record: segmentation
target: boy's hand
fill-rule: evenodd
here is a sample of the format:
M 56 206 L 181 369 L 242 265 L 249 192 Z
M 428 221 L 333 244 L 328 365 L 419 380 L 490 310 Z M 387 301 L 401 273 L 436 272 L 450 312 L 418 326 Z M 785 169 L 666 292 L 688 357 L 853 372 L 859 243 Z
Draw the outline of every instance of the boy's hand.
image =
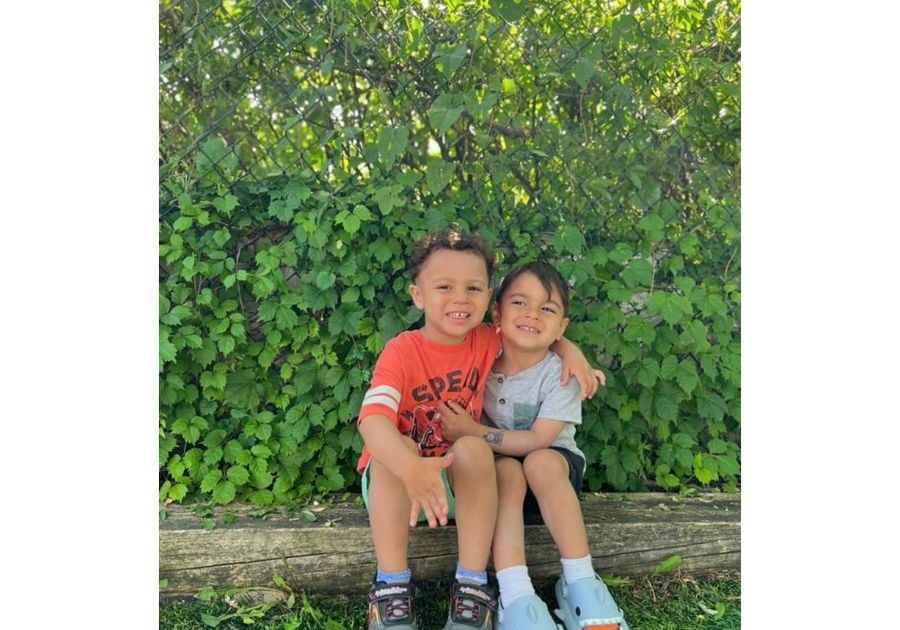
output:
M 595 394 L 598 388 L 598 380 L 600 386 L 605 386 L 606 382 L 605 374 L 601 371 L 593 368 L 584 360 L 577 362 L 572 362 L 564 360 L 561 373 L 560 384 L 565 385 L 573 375 L 580 385 L 582 400 L 592 398 Z
M 447 525 L 448 515 L 448 509 L 444 484 L 441 475 L 441 470 L 451 465 L 453 460 L 453 453 L 440 457 L 419 457 L 420 461 L 415 470 L 414 474 L 407 475 L 403 480 L 408 495 L 411 501 L 411 507 L 409 525 L 414 528 L 417 524 L 419 511 L 423 510 L 429 527 L 435 528 L 439 522 L 442 526 Z
M 479 435 L 478 430 L 478 425 L 462 406 L 455 402 L 440 402 L 438 408 L 440 415 L 440 422 L 443 435 L 446 440 L 455 441 L 464 436 L 469 435 Z

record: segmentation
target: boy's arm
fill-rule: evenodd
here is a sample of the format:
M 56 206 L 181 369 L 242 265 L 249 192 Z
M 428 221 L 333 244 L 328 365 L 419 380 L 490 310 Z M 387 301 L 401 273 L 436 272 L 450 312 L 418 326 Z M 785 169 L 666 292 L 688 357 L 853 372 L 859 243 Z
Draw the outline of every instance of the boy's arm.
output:
M 361 419 L 358 426 L 371 458 L 383 465 L 403 482 L 411 502 L 409 526 L 414 527 L 417 521 L 419 510 L 423 510 L 430 527 L 436 527 L 438 523 L 446 526 L 448 510 L 444 485 L 439 471 L 452 463 L 452 453 L 442 457 L 420 457 L 410 448 L 393 422 L 386 416 L 379 414 L 370 414 Z
M 606 379 L 605 375 L 602 371 L 593 369 L 579 348 L 574 343 L 563 337 L 551 344 L 550 349 L 557 353 L 563 361 L 560 383 L 565 385 L 573 375 L 580 385 L 581 393 L 581 399 L 592 398 L 598 389 L 597 380 L 601 385 L 605 385 Z
M 494 452 L 506 455 L 523 456 L 533 451 L 550 446 L 565 425 L 564 421 L 541 418 L 536 419 L 529 430 L 505 430 L 478 424 L 461 406 L 454 402 L 440 404 L 442 434 L 449 439 L 455 440 L 465 435 L 469 435 L 482 438 L 489 444 Z

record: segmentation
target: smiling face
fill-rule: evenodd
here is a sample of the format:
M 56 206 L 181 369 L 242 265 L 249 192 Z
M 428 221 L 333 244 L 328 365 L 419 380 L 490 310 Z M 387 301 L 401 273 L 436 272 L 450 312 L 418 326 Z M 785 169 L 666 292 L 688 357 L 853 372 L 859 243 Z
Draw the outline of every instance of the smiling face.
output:
M 545 352 L 553 342 L 561 338 L 569 321 L 565 316 L 562 298 L 554 285 L 550 294 L 535 274 L 530 272 L 524 272 L 514 279 L 503 293 L 498 304 L 494 304 L 494 319 L 500 326 L 504 351 Z
M 486 263 L 480 255 L 469 251 L 457 251 L 446 249 L 438 249 L 430 254 L 418 273 L 414 284 L 408 288 L 417 308 L 425 312 L 425 324 L 421 331 L 427 339 L 442 344 L 458 344 L 464 341 L 468 332 L 480 324 L 483 320 L 491 294 Z

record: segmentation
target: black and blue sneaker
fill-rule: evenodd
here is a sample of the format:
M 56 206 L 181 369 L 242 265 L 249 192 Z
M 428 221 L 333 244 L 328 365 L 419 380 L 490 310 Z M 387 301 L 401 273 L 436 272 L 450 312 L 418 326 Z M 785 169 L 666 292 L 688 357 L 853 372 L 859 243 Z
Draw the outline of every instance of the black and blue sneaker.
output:
M 465 582 L 454 581 L 451 590 L 451 599 L 448 619 L 443 630 L 492 630 L 494 614 L 497 608 L 497 601 L 490 586 L 486 585 L 476 585 Z
M 415 618 L 414 605 L 415 586 L 410 583 L 398 583 L 374 582 L 369 590 L 368 623 L 368 630 L 417 630 Z

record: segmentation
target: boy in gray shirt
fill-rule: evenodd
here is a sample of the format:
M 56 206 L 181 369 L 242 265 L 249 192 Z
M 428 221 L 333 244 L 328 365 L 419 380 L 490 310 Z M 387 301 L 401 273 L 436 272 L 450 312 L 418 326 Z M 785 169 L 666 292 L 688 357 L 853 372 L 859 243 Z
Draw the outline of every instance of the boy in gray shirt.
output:
M 495 628 L 514 630 L 529 628 L 553 630 L 557 627 L 545 603 L 536 595 L 527 572 L 524 543 L 524 513 L 540 513 L 561 554 L 562 574 L 556 584 L 557 613 L 567 630 L 578 630 L 587 627 L 615 630 L 629 630 L 623 615 L 603 582 L 594 572 L 578 497 L 585 470 L 585 459 L 574 438 L 577 425 L 582 422 L 578 383 L 561 384 L 559 356 L 550 351 L 550 345 L 562 336 L 567 325 L 568 287 L 554 267 L 539 261 L 520 266 L 504 279 L 493 307 L 493 322 L 499 323 L 503 349 L 487 379 L 482 424 L 474 424 L 464 410 L 453 403 L 442 403 L 439 409 L 444 436 L 454 440 L 466 435 L 481 436 L 495 451 L 499 506 L 491 553 L 501 593 Z

